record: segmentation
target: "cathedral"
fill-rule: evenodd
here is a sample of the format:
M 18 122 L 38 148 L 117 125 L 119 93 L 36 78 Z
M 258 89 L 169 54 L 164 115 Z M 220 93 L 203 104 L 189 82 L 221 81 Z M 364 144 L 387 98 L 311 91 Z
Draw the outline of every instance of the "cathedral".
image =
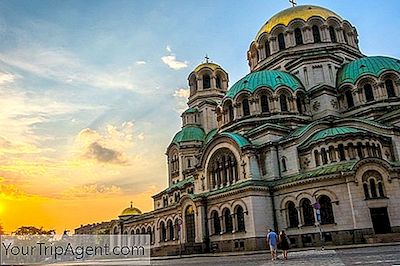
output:
M 250 72 L 230 87 L 228 73 L 219 65 L 208 60 L 196 67 L 188 76 L 190 92 L 187 110 L 182 113 L 182 129 L 174 135 L 166 151 L 169 187 L 153 196 L 155 210 L 144 213 L 131 205 L 116 219 L 105 223 L 82 226 L 74 231 L 78 234 L 108 233 L 112 235 L 125 234 L 150 234 L 152 254 L 161 255 L 260 250 L 266 248 L 265 236 L 268 229 L 285 230 L 293 247 L 370 243 L 400 237 L 400 209 L 396 207 L 400 200 L 400 59 L 383 56 L 366 56 L 360 51 L 357 30 L 350 22 L 326 8 L 309 5 L 300 5 L 286 9 L 271 17 L 261 28 L 250 43 L 247 55 Z

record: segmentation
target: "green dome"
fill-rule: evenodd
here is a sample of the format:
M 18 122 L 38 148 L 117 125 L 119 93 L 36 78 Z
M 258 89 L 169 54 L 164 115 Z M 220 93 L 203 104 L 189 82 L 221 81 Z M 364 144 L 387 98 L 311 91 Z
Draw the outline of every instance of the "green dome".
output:
M 313 135 L 303 144 L 300 146 L 306 146 L 312 143 L 329 138 L 351 134 L 360 133 L 366 133 L 364 132 L 366 131 L 355 128 L 349 127 L 336 127 L 332 128 L 329 128 L 319 131 Z
M 205 133 L 203 129 L 199 127 L 193 126 L 186 126 L 173 137 L 172 143 L 175 144 L 179 145 L 179 143 L 183 142 L 198 141 L 203 142 L 205 138 Z
M 373 56 L 369 57 L 366 57 L 359 59 L 353 61 L 345 65 L 340 69 L 338 73 L 337 85 L 339 88 L 342 84 L 347 83 L 355 84 L 358 78 L 364 75 L 372 75 L 377 77 L 385 71 L 390 70 L 400 72 L 400 60 L 393 58 L 382 56 Z
M 198 109 L 196 108 L 189 108 L 183 112 L 185 113 L 183 114 L 193 113 L 197 113 L 198 111 Z
M 294 91 L 299 88 L 303 87 L 300 81 L 294 76 L 288 73 L 282 71 L 272 70 L 264 70 L 262 71 L 254 72 L 247 75 L 232 86 L 227 93 L 226 97 L 230 98 L 234 98 L 237 94 L 244 90 L 253 93 L 257 89 L 261 87 L 267 87 L 274 90 L 281 86 L 286 86 Z

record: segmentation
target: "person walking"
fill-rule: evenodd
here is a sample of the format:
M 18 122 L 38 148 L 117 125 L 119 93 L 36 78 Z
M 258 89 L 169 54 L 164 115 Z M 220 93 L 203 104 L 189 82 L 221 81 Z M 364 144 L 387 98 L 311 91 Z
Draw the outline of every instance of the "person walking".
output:
M 277 256 L 277 252 L 278 236 L 272 229 L 269 229 L 268 232 L 267 237 L 267 241 L 270 249 L 271 255 L 271 260 L 276 260 Z
M 285 233 L 285 232 L 283 229 L 280 233 L 279 238 L 280 248 L 282 249 L 283 253 L 283 258 L 287 260 L 288 258 L 288 251 L 290 247 L 290 243 L 289 239 Z

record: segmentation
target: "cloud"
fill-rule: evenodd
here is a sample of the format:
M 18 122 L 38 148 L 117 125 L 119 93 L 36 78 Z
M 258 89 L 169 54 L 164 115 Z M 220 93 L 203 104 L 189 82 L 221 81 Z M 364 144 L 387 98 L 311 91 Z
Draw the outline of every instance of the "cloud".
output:
M 162 62 L 172 69 L 177 70 L 185 68 L 188 66 L 188 62 L 186 61 L 180 61 L 176 59 L 176 55 L 172 53 L 172 50 L 170 46 L 168 45 L 167 44 L 166 50 L 168 51 L 169 55 L 168 55 L 161 57 Z
M 139 65 L 143 65 L 147 64 L 147 62 L 142 60 L 136 61 L 136 64 Z
M 129 160 L 126 154 L 129 149 L 133 146 L 135 139 L 133 133 L 133 122 L 124 122 L 121 126 L 117 127 L 112 125 L 107 125 L 104 133 L 88 128 L 83 129 L 77 136 L 76 141 L 77 148 L 82 158 L 94 160 L 100 163 L 106 163 L 123 165 L 127 165 Z M 140 140 L 142 136 L 135 137 Z
M 175 70 L 177 70 L 185 68 L 188 66 L 187 63 L 187 61 L 179 61 L 177 60 L 175 55 L 169 55 L 161 57 L 162 61 L 171 68 Z
M 8 65 L 31 73 L 40 77 L 53 80 L 70 85 L 84 85 L 104 89 L 116 89 L 135 90 L 133 75 L 126 75 L 126 71 L 131 72 L 130 69 L 110 70 L 99 70 L 96 66 L 90 65 L 84 62 L 76 55 L 64 49 L 59 48 L 37 47 L 33 46 L 28 48 L 22 48 L 16 49 L 7 53 L 0 53 L 0 61 Z M 0 85 L 2 78 L 7 81 L 14 78 L 9 75 L 2 75 L 0 78 Z
M 16 78 L 17 77 L 13 74 L 9 73 L 0 72 L 0 85 L 7 83 L 13 83 Z
M 190 90 L 185 88 L 179 88 L 175 90 L 173 96 L 176 98 L 177 102 L 175 106 L 175 111 L 179 113 L 180 113 L 184 112 L 187 108 L 187 102 L 190 94 Z
M 94 143 L 90 144 L 85 155 L 88 158 L 94 159 L 98 161 L 98 162 L 111 163 L 122 164 L 126 163 L 126 160 L 121 152 L 111 149 L 104 147 L 100 144 L 97 142 L 92 142 Z
M 186 99 L 188 98 L 190 94 L 190 90 L 188 89 L 182 88 L 180 88 L 176 90 L 175 91 L 173 96 L 180 98 L 184 98 Z
M 76 186 L 69 188 L 62 193 L 62 198 L 67 199 L 72 199 L 93 198 L 97 198 L 101 197 L 101 198 L 121 195 L 123 190 L 119 187 L 114 185 L 106 186 L 108 185 L 94 184 L 84 184 L 86 185 Z

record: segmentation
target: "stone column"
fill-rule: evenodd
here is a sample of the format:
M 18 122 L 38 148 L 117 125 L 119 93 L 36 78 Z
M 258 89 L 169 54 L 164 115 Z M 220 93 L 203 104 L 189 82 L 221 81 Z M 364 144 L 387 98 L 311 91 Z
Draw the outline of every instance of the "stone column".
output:
M 298 219 L 299 223 L 298 227 L 302 227 L 303 218 L 301 214 L 301 207 L 296 207 L 296 208 L 298 215 Z
M 277 40 L 277 37 L 273 36 L 269 38 L 270 44 L 270 48 L 271 54 L 273 54 L 279 51 Z
M 320 28 L 321 34 L 321 41 L 324 42 L 329 42 L 331 41 L 330 38 L 329 30 L 327 25 L 323 24 L 323 26 L 322 24 Z

